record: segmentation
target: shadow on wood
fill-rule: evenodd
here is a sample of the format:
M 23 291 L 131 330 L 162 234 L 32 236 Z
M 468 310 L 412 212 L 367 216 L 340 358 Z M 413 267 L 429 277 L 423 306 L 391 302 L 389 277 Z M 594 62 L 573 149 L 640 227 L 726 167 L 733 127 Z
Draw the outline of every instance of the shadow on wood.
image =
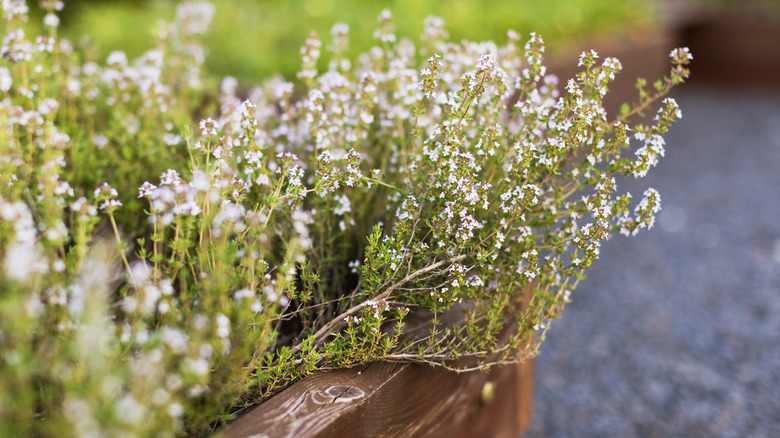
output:
M 533 397 L 533 360 L 528 360 L 519 364 L 492 368 L 490 373 L 477 372 L 459 373 L 427 365 L 405 363 L 401 364 L 380 362 L 358 367 L 316 373 L 291 386 L 262 404 L 241 416 L 223 431 L 226 438 L 323 437 L 375 437 L 392 436 L 415 437 L 443 436 L 450 437 L 518 437 L 530 423 Z

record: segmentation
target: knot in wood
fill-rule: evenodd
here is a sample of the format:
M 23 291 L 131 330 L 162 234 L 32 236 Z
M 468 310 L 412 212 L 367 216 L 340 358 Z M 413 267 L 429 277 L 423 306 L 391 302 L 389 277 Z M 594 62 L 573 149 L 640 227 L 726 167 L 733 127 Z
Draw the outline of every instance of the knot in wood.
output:
M 494 384 L 490 381 L 486 381 L 483 385 L 480 394 L 480 401 L 483 406 L 487 406 L 492 403 L 495 396 L 495 389 Z
M 331 386 L 325 390 L 326 393 L 334 398 L 333 402 L 346 402 L 361 398 L 365 396 L 364 391 L 359 388 L 352 386 L 336 385 L 338 386 Z

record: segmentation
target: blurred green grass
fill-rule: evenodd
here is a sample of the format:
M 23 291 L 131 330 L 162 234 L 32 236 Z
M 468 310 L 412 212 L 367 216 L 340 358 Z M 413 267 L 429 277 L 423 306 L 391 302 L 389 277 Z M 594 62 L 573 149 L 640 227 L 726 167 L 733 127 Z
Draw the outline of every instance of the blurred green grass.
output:
M 216 12 L 207 44 L 210 50 L 206 60 L 208 71 L 221 76 L 230 75 L 244 81 L 255 81 L 278 73 L 289 79 L 294 77 L 300 65 L 299 50 L 310 31 L 317 31 L 325 44 L 329 44 L 331 27 L 337 22 L 347 23 L 350 28 L 350 50 L 352 55 L 365 51 L 375 44 L 372 36 L 377 24 L 377 17 L 385 7 L 393 11 L 397 35 L 419 41 L 425 17 L 432 14 L 442 17 L 452 39 L 491 40 L 502 43 L 509 29 L 517 30 L 525 40 L 532 30 L 543 36 L 550 51 L 564 51 L 580 45 L 583 39 L 604 38 L 632 38 L 653 29 L 656 24 L 654 2 L 643 0 L 443 0 L 439 1 L 401 0 L 364 1 L 358 0 L 215 0 Z M 87 34 L 99 45 L 100 56 L 105 56 L 112 50 L 124 50 L 130 56 L 136 56 L 154 45 L 154 34 L 158 21 L 173 19 L 176 2 L 167 0 L 149 1 L 104 1 L 71 0 L 64 17 L 62 33 L 74 41 Z

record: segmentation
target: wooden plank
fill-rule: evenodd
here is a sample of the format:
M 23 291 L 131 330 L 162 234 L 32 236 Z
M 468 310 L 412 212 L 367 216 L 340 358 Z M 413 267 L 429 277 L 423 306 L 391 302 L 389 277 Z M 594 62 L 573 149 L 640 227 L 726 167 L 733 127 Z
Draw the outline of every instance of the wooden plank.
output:
M 493 368 L 489 375 L 481 372 L 457 373 L 442 368 L 418 364 L 373 363 L 367 366 L 316 373 L 300 381 L 238 418 L 223 432 L 227 438 L 324 437 L 359 437 L 390 436 L 423 437 L 432 435 L 454 437 L 517 437 L 530 424 L 533 387 L 533 362 L 528 360 L 520 364 Z M 493 387 L 492 398 L 486 388 L 486 384 Z

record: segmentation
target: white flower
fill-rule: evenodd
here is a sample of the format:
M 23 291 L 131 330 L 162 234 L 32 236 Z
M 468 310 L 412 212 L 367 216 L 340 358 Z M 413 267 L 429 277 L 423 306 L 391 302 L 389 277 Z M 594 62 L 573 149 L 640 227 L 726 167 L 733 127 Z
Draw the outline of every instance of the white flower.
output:
M 53 114 L 59 108 L 59 103 L 55 100 L 51 98 L 45 98 L 39 105 L 38 110 L 41 114 L 46 115 Z
M 13 80 L 7 67 L 0 67 L 0 89 L 4 92 L 8 92 L 13 84 Z
M 15 242 L 5 252 L 5 271 L 9 278 L 19 281 L 25 281 L 33 275 L 37 273 L 46 273 L 48 270 L 48 266 L 43 255 L 38 247 L 34 245 Z
M 56 27 L 58 26 L 60 21 L 58 17 L 54 14 L 50 13 L 44 17 L 44 25 L 48 27 Z
M 139 193 L 138 198 L 147 197 L 145 198 L 150 198 L 156 188 L 158 187 L 146 181 L 145 181 L 141 187 L 138 190 Z
M 227 316 L 223 314 L 219 314 L 216 319 L 217 325 L 217 335 L 221 338 L 228 338 L 230 331 L 230 320 Z
M 182 27 L 183 32 L 187 35 L 200 35 L 205 34 L 208 29 L 210 23 L 215 9 L 211 3 L 203 1 L 191 1 L 180 4 L 177 9 L 176 19 L 176 23 Z
M 337 195 L 335 200 L 339 203 L 334 210 L 335 215 L 343 215 L 351 211 L 351 204 L 349 198 L 345 195 Z
M 490 54 L 486 54 L 481 56 L 478 60 L 476 68 L 478 72 L 489 71 L 494 69 L 497 65 L 496 61 Z
M 185 352 L 188 344 L 189 336 L 182 331 L 178 329 L 165 326 L 161 330 L 162 341 L 176 354 L 181 354 Z
M 220 86 L 220 90 L 222 94 L 230 96 L 234 96 L 238 87 L 238 82 L 236 78 L 230 76 L 226 76 L 222 81 Z
M 211 118 L 206 119 L 201 121 L 199 125 L 201 130 L 202 136 L 210 138 L 217 136 L 218 132 L 219 126 L 218 122 Z
M 254 182 L 259 185 L 267 185 L 271 182 L 266 174 L 259 174 L 255 180 Z
M 582 52 L 579 58 L 578 66 L 583 66 L 587 64 L 585 63 L 591 64 L 594 60 L 599 58 L 598 53 L 593 50 L 588 51 L 590 52 Z M 587 65 L 588 68 L 591 65 Z
M 693 60 L 693 57 L 688 47 L 684 47 L 682 48 L 676 48 L 671 51 L 669 55 L 670 58 L 673 58 L 682 57 L 688 60 Z
M 109 54 L 107 60 L 107 64 L 110 66 L 122 67 L 122 68 L 127 66 L 127 57 L 125 53 L 121 51 L 114 51 Z
M 251 306 L 251 310 L 256 313 L 258 313 L 262 312 L 263 308 L 263 307 L 262 303 L 258 300 L 255 300 Z
M 121 207 L 123 205 L 121 201 L 114 199 L 110 199 L 112 200 L 107 200 L 100 204 L 98 208 L 101 210 L 103 210 Z
M 60 259 L 57 259 L 52 265 L 52 269 L 56 272 L 62 272 L 65 270 L 66 266 L 64 261 Z
M 169 405 L 168 410 L 168 415 L 172 417 L 172 418 L 176 418 L 180 417 L 183 413 L 183 409 L 182 406 L 178 403 L 173 403 Z
M 246 288 L 244 288 L 239 290 L 234 293 L 234 297 L 237 301 L 238 300 L 255 297 L 254 296 L 254 291 L 251 291 L 253 290 Z
M 200 357 L 196 359 L 188 359 L 187 364 L 191 372 L 196 375 L 201 376 L 205 376 L 210 370 L 210 365 L 207 359 Z
M 166 145 L 173 146 L 177 145 L 182 142 L 182 138 L 180 136 L 173 133 L 167 133 L 163 135 L 163 140 Z
M 143 405 L 130 395 L 126 395 L 118 400 L 114 406 L 114 409 L 119 419 L 129 425 L 134 425 L 141 421 L 145 417 L 146 409 Z

